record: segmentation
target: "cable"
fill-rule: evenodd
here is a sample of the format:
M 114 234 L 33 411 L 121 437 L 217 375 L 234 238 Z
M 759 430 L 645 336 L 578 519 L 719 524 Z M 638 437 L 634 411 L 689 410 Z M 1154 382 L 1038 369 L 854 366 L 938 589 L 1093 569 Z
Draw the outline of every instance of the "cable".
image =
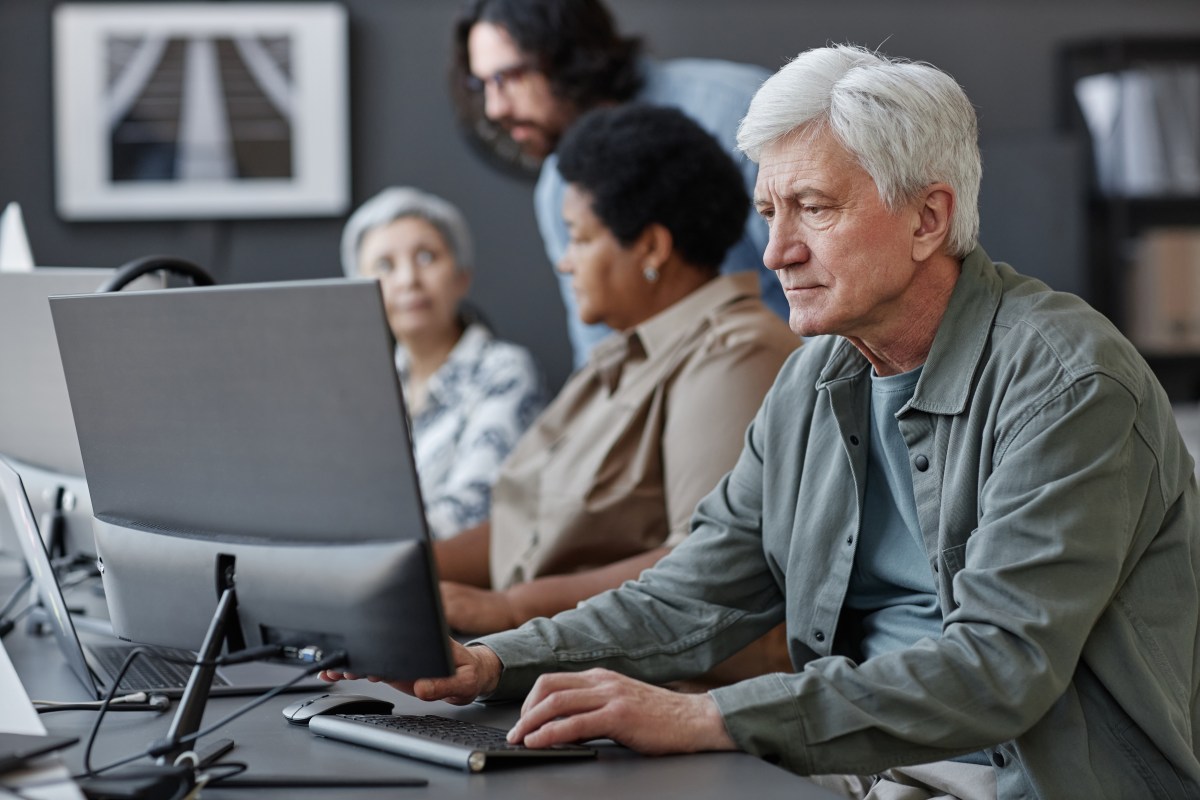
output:
M 93 580 L 98 576 L 98 572 L 90 570 L 81 570 L 76 573 L 69 573 L 64 576 L 60 582 L 60 590 L 65 593 L 69 590 Z
M 33 577 L 30 573 L 24 579 L 17 589 L 14 591 L 0 608 L 0 619 L 3 619 L 12 609 L 16 604 L 23 593 L 31 587 L 33 581 Z
M 87 778 L 94 777 L 98 772 L 92 769 L 90 761 L 92 749 L 102 721 L 116 695 L 117 688 L 136 658 L 141 655 L 152 652 L 147 647 L 135 647 L 128 653 L 100 705 L 95 719 L 89 733 L 84 752 L 84 772 L 82 776 Z M 138 759 L 147 754 L 143 753 L 108 765 L 104 769 L 109 769 Z
M 122 711 L 152 711 L 161 712 L 167 710 L 170 706 L 170 698 L 163 694 L 155 694 L 139 691 L 119 697 L 113 699 L 107 710 L 115 712 Z M 36 700 L 31 701 L 39 714 L 71 710 L 98 710 L 101 706 L 101 701 L 71 702 L 43 701 Z
M 97 768 L 91 767 L 91 754 L 102 719 L 108 710 L 117 686 L 138 655 L 154 652 L 148 648 L 136 647 L 128 654 L 113 680 L 112 686 L 102 702 L 86 743 L 83 760 L 84 772 L 74 777 L 78 779 L 91 778 L 102 773 L 144 757 L 160 755 L 182 745 L 187 745 L 212 732 L 282 693 L 298 682 L 316 673 L 340 665 L 345 659 L 345 653 L 340 651 L 313 664 L 292 679 L 251 700 L 234 712 L 201 730 L 183 737 L 178 742 L 159 742 L 144 751 Z
M 35 600 L 22 607 L 18 612 L 5 619 L 0 620 L 0 638 L 12 630 L 19 621 L 41 605 Z
M 221 777 L 212 778 L 207 785 L 207 789 L 238 788 L 284 788 L 307 789 L 424 787 L 428 785 L 428 779 L 417 777 L 398 776 L 385 778 L 340 778 L 320 775 L 312 776 L 256 776 L 247 774 L 244 778 L 228 779 Z
M 251 649 L 207 662 L 196 659 L 184 659 L 146 647 L 136 647 L 130 650 L 114 678 L 106 696 L 99 704 L 98 713 L 88 736 L 84 754 L 84 772 L 81 777 L 92 777 L 102 772 L 155 753 L 151 750 L 109 764 L 95 770 L 90 766 L 91 753 L 99 728 L 106 713 L 110 710 L 115 698 L 116 689 L 137 657 L 144 654 L 149 654 L 166 661 L 194 666 L 218 666 L 230 663 L 237 663 L 239 657 L 248 652 L 261 653 L 266 656 L 279 653 L 282 647 L 274 645 Z M 315 671 L 303 673 L 279 689 L 283 689 L 314 673 Z M 268 694 L 262 697 L 262 703 L 272 695 Z
M 149 750 L 150 755 L 162 754 L 154 751 L 161 749 L 166 750 L 177 746 L 189 744 L 211 733 L 262 704 L 284 692 L 293 685 L 316 673 L 340 665 L 345 659 L 346 653 L 340 651 L 312 665 L 290 680 L 257 697 L 234 712 L 203 729 L 183 737 L 178 742 L 168 743 L 164 749 L 162 743 Z

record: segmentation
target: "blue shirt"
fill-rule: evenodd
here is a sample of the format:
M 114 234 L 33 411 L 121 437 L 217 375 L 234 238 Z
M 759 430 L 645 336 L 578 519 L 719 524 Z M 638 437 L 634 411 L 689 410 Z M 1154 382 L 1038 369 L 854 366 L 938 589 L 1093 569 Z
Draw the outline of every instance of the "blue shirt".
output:
M 643 67 L 644 85 L 634 100 L 642 103 L 677 107 L 714 135 L 735 160 L 743 175 L 748 194 L 752 196 L 758 167 L 736 149 L 736 132 L 754 94 L 771 73 L 757 66 L 707 59 L 681 59 L 663 62 L 646 60 Z M 789 315 L 788 305 L 777 278 L 762 262 L 769 233 L 765 223 L 749 205 L 744 234 L 730 249 L 721 265 L 722 274 L 759 269 L 763 303 L 786 321 Z M 557 157 L 553 153 L 543 163 L 534 197 L 537 222 L 551 265 L 558 265 L 566 249 L 569 236 L 561 214 L 565 184 L 557 168 Z M 582 367 L 593 346 L 612 331 L 604 324 L 587 325 L 579 320 L 569 276 L 559 274 L 560 290 L 567 313 L 567 325 L 573 348 L 575 368 Z
M 856 612 L 858 647 L 862 660 L 910 646 L 922 638 L 937 638 L 941 635 L 942 619 L 932 572 L 924 550 L 909 465 L 910 455 L 897 423 L 897 415 L 911 399 L 921 372 L 920 368 L 903 374 L 883 377 L 871 375 L 871 414 L 862 522 L 845 604 Z

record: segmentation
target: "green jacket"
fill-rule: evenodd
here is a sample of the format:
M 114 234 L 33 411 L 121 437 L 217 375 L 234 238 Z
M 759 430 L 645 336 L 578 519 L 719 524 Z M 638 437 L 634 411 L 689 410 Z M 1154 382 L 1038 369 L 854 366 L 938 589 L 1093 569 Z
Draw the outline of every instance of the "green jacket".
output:
M 870 365 L 856 349 L 837 336 L 813 339 L 787 362 L 748 432 L 739 462 L 697 509 L 690 537 L 643 577 L 570 611 L 484 640 L 505 663 L 499 696 L 524 692 L 541 671 L 603 666 L 654 682 L 700 673 L 785 618 L 796 672 L 755 678 L 711 692 L 737 745 L 801 773 L 866 773 L 983 750 L 993 759 L 1001 798 L 1200 798 L 1200 763 L 1196 742 L 1200 631 L 1200 501 L 1193 469 L 1164 393 L 1144 361 L 1108 321 L 1074 296 L 1055 292 L 974 250 L 967 258 L 911 402 L 898 418 L 910 461 L 920 522 L 944 617 L 942 637 L 860 663 L 854 660 L 854 621 L 841 615 L 858 535 L 866 461 Z

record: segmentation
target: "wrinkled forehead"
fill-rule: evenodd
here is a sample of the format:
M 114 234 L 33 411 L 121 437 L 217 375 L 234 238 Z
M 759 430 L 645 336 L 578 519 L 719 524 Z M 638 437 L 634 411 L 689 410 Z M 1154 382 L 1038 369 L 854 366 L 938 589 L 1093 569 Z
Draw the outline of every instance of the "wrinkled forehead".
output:
M 794 196 L 798 186 L 842 179 L 865 172 L 859 162 L 827 125 L 814 122 L 796 128 L 764 146 L 760 152 L 758 176 L 756 182 L 754 197 L 756 203 L 768 202 L 774 197 Z

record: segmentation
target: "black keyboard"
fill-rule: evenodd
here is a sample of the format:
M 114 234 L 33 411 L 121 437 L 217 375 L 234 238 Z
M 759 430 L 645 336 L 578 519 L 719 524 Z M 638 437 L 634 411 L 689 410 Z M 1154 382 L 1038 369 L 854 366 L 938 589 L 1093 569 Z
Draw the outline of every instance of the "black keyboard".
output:
M 140 654 L 133 662 L 118 686 L 118 693 L 155 690 L 182 689 L 186 686 L 192 669 L 189 663 L 195 660 L 196 654 L 186 649 L 148 648 L 166 658 L 159 658 L 147 653 Z M 100 668 L 106 672 L 105 679 L 106 685 L 111 685 L 111 681 L 119 672 L 133 646 L 121 644 L 103 645 L 90 644 L 88 648 Z M 219 675 L 214 675 L 212 686 L 227 686 L 228 682 Z
M 588 758 L 597 755 L 593 748 L 571 744 L 557 745 L 551 748 L 537 749 L 508 743 L 503 729 L 436 715 L 330 715 L 313 717 L 308 728 L 315 734 L 475 772 L 500 764 L 569 758 Z

